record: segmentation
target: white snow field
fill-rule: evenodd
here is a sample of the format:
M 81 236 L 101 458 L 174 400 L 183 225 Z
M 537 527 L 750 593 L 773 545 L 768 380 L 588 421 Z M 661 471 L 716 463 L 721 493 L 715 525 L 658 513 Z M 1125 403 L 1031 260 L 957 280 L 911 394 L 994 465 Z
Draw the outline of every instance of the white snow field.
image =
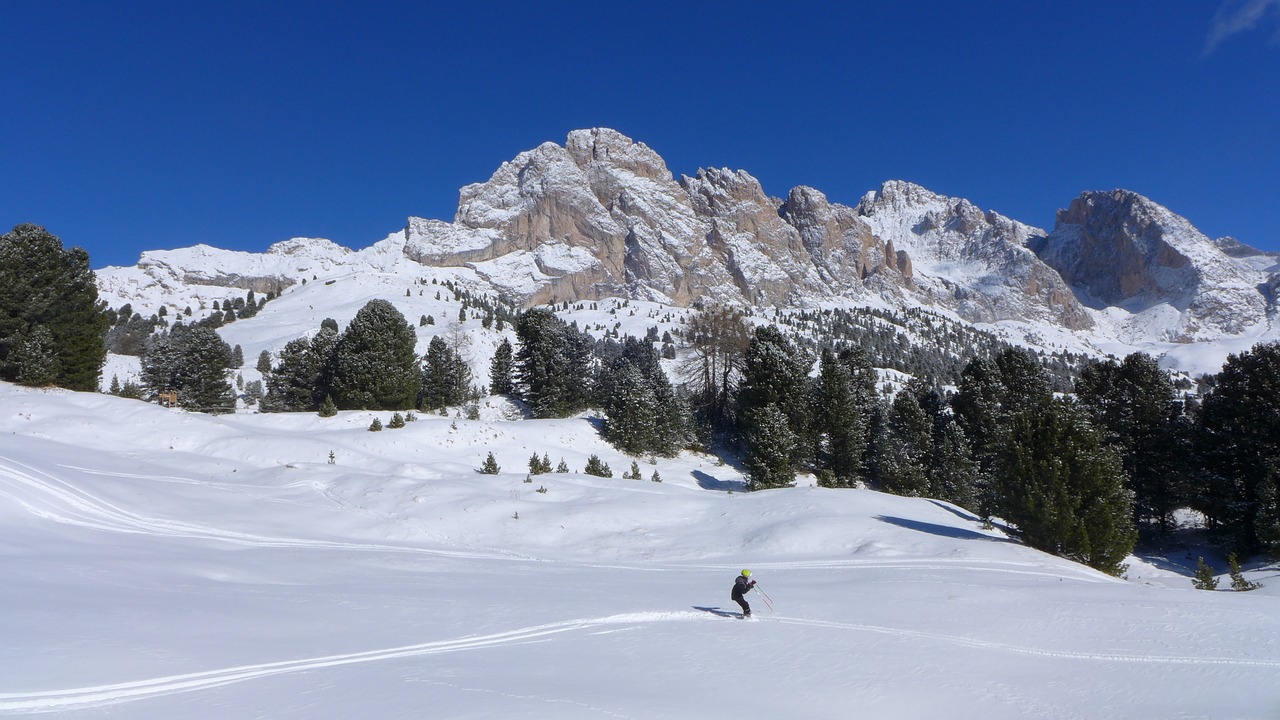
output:
M 1186 577 L 1134 560 L 1126 581 L 1024 547 L 954 506 L 860 490 L 791 489 L 745 494 L 740 472 L 703 455 L 639 461 L 644 480 L 621 479 L 631 462 L 601 441 L 592 420 L 510 421 L 494 406 L 477 422 L 426 415 L 402 429 L 367 432 L 373 413 L 204 416 L 102 395 L 30 390 L 0 383 L 0 715 L 81 718 L 336 720 L 395 718 L 983 718 L 1280 718 L 1280 579 L 1274 565 L 1253 570 L 1266 587 L 1251 593 L 1194 591 Z M 742 568 L 750 568 L 776 607 L 750 595 L 758 620 L 733 619 L 729 587 Z M 525 478 L 529 456 L 535 452 L 574 470 Z M 612 465 L 612 480 L 579 474 L 591 452 Z M 496 477 L 476 472 L 491 450 L 504 470 Z

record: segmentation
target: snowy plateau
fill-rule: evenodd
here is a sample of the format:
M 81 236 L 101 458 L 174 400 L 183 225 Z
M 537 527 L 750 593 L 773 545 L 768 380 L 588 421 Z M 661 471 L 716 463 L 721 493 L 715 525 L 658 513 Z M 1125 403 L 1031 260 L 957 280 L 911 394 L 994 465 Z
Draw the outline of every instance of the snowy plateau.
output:
M 1280 571 L 1275 564 L 1246 564 L 1245 577 L 1263 585 L 1253 592 L 1195 591 L 1190 581 L 1199 549 L 1158 556 L 1133 555 L 1120 579 L 1029 548 L 961 508 L 927 499 L 817 486 L 804 474 L 795 487 L 747 493 L 741 469 L 708 454 L 631 458 L 602 441 L 597 417 L 531 421 L 500 396 L 483 399 L 478 420 L 424 413 L 401 429 L 367 432 L 390 412 L 198 414 L 97 393 L 27 389 L 0 382 L 0 609 L 6 627 L 0 649 L 0 716 L 79 718 L 346 720 L 353 718 L 1081 718 L 1280 718 Z M 200 318 L 231 296 L 277 294 L 256 315 L 221 326 L 222 338 L 244 350 L 243 380 L 261 379 L 254 362 L 333 318 L 343 327 L 372 298 L 391 301 L 416 329 L 420 354 L 434 335 L 464 342 L 478 382 L 485 382 L 494 347 L 515 335 L 463 313 L 461 291 L 525 307 L 555 301 L 559 315 L 592 332 L 675 331 L 698 299 L 747 305 L 757 318 L 824 308 L 918 309 L 1032 347 L 1100 355 L 1145 350 L 1180 372 L 1215 372 L 1227 354 L 1274 338 L 1280 258 L 1226 240 L 1210 241 L 1175 214 L 1132 192 L 1084 193 L 1045 231 L 907 183 L 889 182 L 847 207 L 808 187 L 771 199 L 747 172 L 710 169 L 676 180 L 652 149 L 599 128 L 523 153 L 484 182 L 464 188 L 454 221 L 411 219 L 405 228 L 357 251 L 320 239 L 292 239 L 257 254 L 197 247 L 144 253 L 136 267 L 99 269 L 100 296 L 114 308 Z M 729 587 L 745 567 L 773 603 L 752 592 L 753 620 L 738 620 Z M 580 472 L 593 453 L 620 473 L 636 460 L 645 479 L 600 478 Z M 111 355 L 102 379 L 137 380 L 138 358 Z M 570 470 L 526 477 L 532 453 Z M 476 472 L 490 452 L 503 468 L 496 476 Z

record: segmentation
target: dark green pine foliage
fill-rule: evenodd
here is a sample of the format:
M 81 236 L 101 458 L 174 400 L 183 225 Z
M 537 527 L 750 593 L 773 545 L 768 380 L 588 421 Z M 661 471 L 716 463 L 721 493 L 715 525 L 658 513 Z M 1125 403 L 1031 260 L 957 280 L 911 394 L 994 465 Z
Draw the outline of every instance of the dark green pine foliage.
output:
M 1196 589 L 1211 591 L 1216 590 L 1218 585 L 1218 580 L 1211 569 L 1202 556 L 1198 558 L 1196 570 L 1192 581 L 1193 585 Z
M 36 325 L 28 331 L 10 354 L 9 359 L 16 371 L 16 382 L 31 387 L 43 387 L 56 384 L 59 374 L 60 363 L 53 337 L 47 326 Z
M 749 491 L 792 486 L 795 481 L 795 470 L 792 460 L 798 440 L 792 431 L 786 415 L 778 405 L 772 403 L 758 409 L 753 409 L 747 423 L 745 438 L 747 448 L 745 460 Z
M 1120 454 L 1089 421 L 1085 412 L 1072 400 L 1049 399 L 1018 409 L 1009 418 L 1008 432 L 996 458 L 996 513 L 1015 526 L 1018 534 L 1030 546 L 1072 559 L 1115 575 L 1123 571 L 1122 561 L 1133 548 L 1137 537 L 1132 514 L 1132 501 Z
M 404 409 L 414 407 L 421 385 L 421 373 L 415 349 L 416 333 L 404 317 L 389 301 L 379 299 L 370 301 L 357 313 L 343 333 L 336 348 L 333 388 L 335 401 L 341 409 Z
M 493 453 L 489 452 L 479 471 L 482 474 L 487 474 L 494 475 L 499 474 L 500 468 Z
M 418 408 L 425 410 L 437 410 L 452 406 L 460 405 L 465 402 L 471 379 L 470 368 L 455 348 L 450 347 L 447 342 L 438 336 L 431 339 L 422 367 L 422 388 L 418 400 Z
M 508 339 L 504 338 L 496 350 L 490 365 L 490 393 L 497 395 L 504 395 L 513 393 L 512 373 L 513 363 L 513 347 Z
M 95 277 L 90 267 L 88 254 L 81 248 L 64 249 L 61 240 L 38 225 L 22 224 L 0 237 L 0 379 L 17 381 L 20 369 L 31 381 L 84 391 L 96 391 L 106 352 L 104 336 L 110 324 L 105 308 L 99 303 Z M 56 358 L 49 369 L 36 369 L 30 365 L 51 352 Z M 14 360 L 22 360 L 25 365 L 21 369 Z M 48 334 L 36 331 L 42 327 Z
M 321 359 L 313 354 L 311 342 L 304 338 L 298 338 L 288 342 L 279 354 L 279 361 L 266 376 L 267 396 L 262 404 L 265 410 L 285 412 L 309 411 L 316 409 L 315 397 L 320 370 Z
M 929 468 L 933 449 L 933 419 L 920 403 L 927 389 L 918 381 L 912 380 L 896 394 L 887 411 L 885 421 L 881 426 L 874 453 L 876 482 L 885 491 L 904 496 L 926 496 L 930 490 Z
M 1011 416 L 1029 408 L 1038 407 L 1052 397 L 1051 384 L 1047 373 L 1027 350 L 1009 348 L 998 353 L 994 360 L 974 359 L 962 371 L 957 393 L 951 399 L 951 406 L 971 448 L 973 457 L 978 462 L 979 472 L 973 484 L 980 514 L 989 515 L 993 512 L 996 477 L 996 457 L 1005 445 Z
M 209 412 L 225 412 L 235 410 L 235 393 L 228 378 L 232 357 L 232 349 L 212 328 L 205 326 L 186 326 L 178 324 L 168 332 L 153 335 L 148 341 L 141 365 L 141 378 L 143 385 L 153 392 L 177 390 L 179 406 L 187 409 Z
M 1103 428 L 1108 440 L 1121 450 L 1134 498 L 1135 518 L 1141 528 L 1149 528 L 1159 534 L 1166 534 L 1173 529 L 1175 510 L 1187 506 L 1189 495 L 1187 479 L 1191 435 L 1189 422 L 1181 415 L 1181 405 L 1176 399 L 1174 386 L 1168 372 L 1160 369 L 1156 361 L 1146 354 L 1134 353 L 1125 358 L 1122 363 L 1104 361 L 1085 367 L 1076 386 L 1076 395 L 1095 423 Z
M 1271 466 L 1258 489 L 1258 510 L 1255 521 L 1255 532 L 1259 545 L 1273 557 L 1280 558 L 1280 462 Z
M 603 396 L 602 402 L 607 418 L 603 436 L 618 448 L 630 454 L 650 453 L 672 457 L 689 443 L 689 423 L 688 412 L 673 390 L 651 342 L 627 336 L 619 352 L 596 385 Z
M 338 410 L 331 396 L 326 395 L 318 410 L 318 416 L 326 418 L 336 416 Z
M 584 468 L 584 473 L 593 476 L 608 478 L 612 478 L 612 471 L 608 464 L 602 461 L 596 454 L 590 455 Z
M 592 357 L 591 340 L 575 328 L 568 326 L 548 310 L 534 309 L 521 314 L 516 325 L 519 347 L 515 356 L 513 383 L 516 396 L 528 405 L 533 416 L 537 418 L 566 417 L 587 408 L 591 396 L 590 367 Z
M 866 387 L 860 364 L 866 359 L 862 353 L 848 351 L 838 356 L 829 349 L 823 349 L 819 363 L 819 374 L 814 386 L 814 436 L 816 444 L 814 451 L 819 471 L 829 471 L 836 487 L 851 487 L 864 478 L 864 462 L 870 439 L 875 395 L 873 375 L 870 388 Z
M 764 409 L 771 406 L 782 413 L 786 420 L 792 469 L 807 463 L 815 445 L 810 386 L 808 375 L 812 363 L 810 358 L 800 350 L 774 325 L 757 328 L 745 354 L 743 375 L 737 396 L 741 431 L 748 444 L 748 455 L 752 454 L 751 444 L 754 439 L 763 440 L 766 435 L 754 426 L 766 417 Z
M 935 420 L 932 457 L 929 469 L 929 495 L 975 512 L 980 508 L 975 485 L 980 473 L 978 462 L 973 459 L 970 446 L 962 428 L 954 416 L 945 415 Z
M 1212 389 L 1204 398 L 1198 417 L 1199 443 L 1202 449 L 1203 480 L 1194 502 L 1196 507 L 1207 515 L 1213 528 L 1234 550 L 1247 555 L 1261 550 L 1280 551 L 1276 536 L 1280 521 L 1275 498 L 1277 481 L 1280 477 L 1280 343 L 1256 344 L 1250 351 L 1229 356 Z

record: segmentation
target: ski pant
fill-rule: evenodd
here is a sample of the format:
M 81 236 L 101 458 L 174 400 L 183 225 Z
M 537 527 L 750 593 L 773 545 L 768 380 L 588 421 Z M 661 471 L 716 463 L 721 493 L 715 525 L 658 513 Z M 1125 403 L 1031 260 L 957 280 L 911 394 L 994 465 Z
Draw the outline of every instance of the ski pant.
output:
M 744 615 L 749 615 L 751 611 L 748 603 L 746 602 L 741 593 L 735 592 L 730 596 L 742 609 Z

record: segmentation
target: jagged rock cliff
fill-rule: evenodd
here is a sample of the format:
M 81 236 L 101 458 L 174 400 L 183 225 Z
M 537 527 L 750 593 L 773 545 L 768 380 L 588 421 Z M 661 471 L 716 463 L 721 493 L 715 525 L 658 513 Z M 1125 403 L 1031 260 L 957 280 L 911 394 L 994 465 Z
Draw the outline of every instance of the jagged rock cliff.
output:
M 645 145 L 606 128 L 571 132 L 563 147 L 548 142 L 503 164 L 488 181 L 464 187 L 453 224 L 412 218 L 405 232 L 405 254 L 425 264 L 470 266 L 493 282 L 510 298 L 528 304 L 623 296 L 686 305 L 700 301 L 743 302 L 755 305 L 803 304 L 827 298 L 876 296 L 949 308 L 970 321 L 1047 319 L 1070 328 L 1089 327 L 1090 319 L 1060 279 L 1024 246 L 1036 230 L 993 213 L 983 213 L 965 201 L 939 196 L 907 183 L 888 183 L 853 208 L 833 203 L 814 188 L 796 187 L 782 201 L 768 196 L 757 180 L 746 172 L 712 168 L 675 180 L 660 156 Z M 961 267 L 965 277 L 951 277 Z
M 1107 192 L 1085 192 L 1059 213 L 1054 232 L 1034 245 L 1039 256 L 1079 292 L 1080 297 L 1093 308 L 1114 307 L 1132 315 L 1123 321 L 1127 334 L 1149 336 L 1156 333 L 1160 340 L 1183 342 L 1224 335 L 1237 335 L 1266 321 L 1268 303 L 1259 274 L 1232 258 L 1185 219 L 1132 191 L 1115 190 Z

